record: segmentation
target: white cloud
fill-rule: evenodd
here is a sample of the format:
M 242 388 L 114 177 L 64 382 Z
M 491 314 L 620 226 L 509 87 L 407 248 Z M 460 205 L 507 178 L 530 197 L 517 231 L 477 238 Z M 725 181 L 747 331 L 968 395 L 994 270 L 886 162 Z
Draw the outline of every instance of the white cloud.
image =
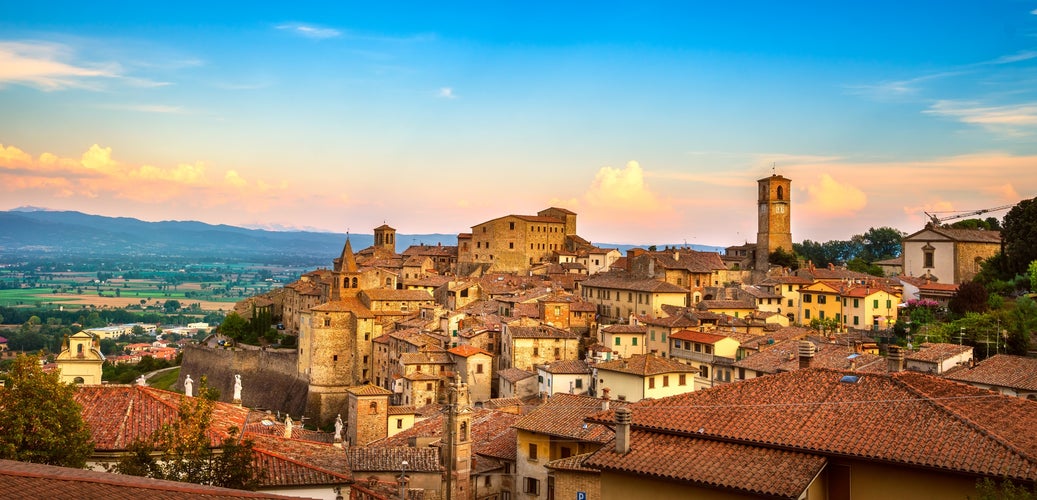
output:
M 99 79 L 120 77 L 120 69 L 117 64 L 109 63 L 92 65 L 72 62 L 73 50 L 69 47 L 61 44 L 37 42 L 0 42 L 0 84 L 7 82 L 32 86 L 47 91 L 61 90 L 71 88 L 93 88 Z
M 991 64 L 1006 64 L 1024 61 L 1037 57 L 1037 51 L 1021 51 L 1014 54 L 1000 57 L 992 61 Z
M 277 29 L 287 31 L 307 38 L 316 39 L 325 39 L 336 38 L 342 35 L 339 30 L 300 23 L 287 23 L 276 26 Z
M 1013 136 L 1027 135 L 1037 129 L 1037 103 L 1031 102 L 997 106 L 982 105 L 978 103 L 969 101 L 939 100 L 922 113 L 953 118 L 961 122 L 980 126 L 997 133 L 1002 133 Z
M 818 182 L 808 185 L 806 189 L 809 196 L 806 206 L 811 214 L 820 217 L 831 217 L 852 215 L 858 212 L 867 205 L 867 195 L 860 189 L 848 183 L 841 183 L 829 174 L 825 173 L 821 175 Z
M 600 168 L 590 188 L 583 197 L 589 206 L 601 209 L 608 209 L 620 212 L 653 212 L 661 209 L 663 205 L 656 195 L 646 185 L 644 172 L 637 161 L 629 161 L 623 170 L 607 166 Z
M 448 99 L 456 99 L 458 95 L 456 95 L 451 87 L 443 87 L 438 90 L 437 95 L 438 97 Z

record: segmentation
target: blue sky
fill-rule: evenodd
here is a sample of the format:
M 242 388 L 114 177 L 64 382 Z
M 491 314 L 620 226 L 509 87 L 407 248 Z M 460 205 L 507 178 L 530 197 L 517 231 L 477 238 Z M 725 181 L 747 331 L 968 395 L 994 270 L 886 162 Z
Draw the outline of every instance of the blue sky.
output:
M 638 3 L 456 3 L 443 5 L 351 3 L 244 4 L 4 3 L 0 33 L 0 210 L 29 205 L 156 220 L 189 219 L 248 226 L 366 232 L 385 221 L 403 233 L 466 232 L 472 225 L 508 213 L 530 214 L 554 204 L 580 213 L 580 234 L 596 242 L 732 244 L 755 240 L 755 180 L 776 171 L 793 180 L 793 240 L 845 239 L 879 225 L 915 232 L 924 222 L 924 211 L 972 210 L 1007 205 L 1037 194 L 1037 2 L 980 2 Z

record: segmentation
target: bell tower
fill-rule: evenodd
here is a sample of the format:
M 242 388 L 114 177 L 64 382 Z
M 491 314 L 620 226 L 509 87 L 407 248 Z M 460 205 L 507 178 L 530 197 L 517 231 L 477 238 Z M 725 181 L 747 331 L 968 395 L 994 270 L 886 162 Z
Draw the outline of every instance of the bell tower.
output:
M 374 229 L 374 248 L 383 248 L 389 250 L 391 254 L 396 254 L 396 230 L 386 224 L 384 224 Z
M 758 180 L 758 230 L 755 269 L 757 273 L 765 273 L 769 267 L 769 255 L 780 248 L 788 252 L 793 252 L 791 229 L 790 201 L 791 195 L 790 189 L 791 180 L 777 174 L 772 174 L 772 176 Z
M 459 498 L 474 498 L 471 481 L 472 434 L 471 421 L 473 411 L 471 407 L 471 397 L 468 384 L 461 382 L 459 376 L 455 376 L 454 381 L 450 384 L 448 396 L 448 412 L 444 430 L 444 434 L 447 438 L 444 461 L 447 470 L 445 487 L 451 493 L 446 497 Z

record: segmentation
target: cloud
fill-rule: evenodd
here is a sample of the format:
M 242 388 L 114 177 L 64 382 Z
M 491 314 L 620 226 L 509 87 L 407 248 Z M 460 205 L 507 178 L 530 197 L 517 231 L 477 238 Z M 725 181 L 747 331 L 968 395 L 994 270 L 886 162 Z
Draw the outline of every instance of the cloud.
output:
M 286 23 L 276 26 L 276 29 L 282 30 L 308 38 L 320 40 L 340 37 L 342 34 L 339 30 L 300 23 Z
M 583 199 L 589 206 L 600 209 L 608 209 L 618 211 L 649 212 L 660 210 L 664 206 L 646 185 L 644 172 L 637 161 L 629 161 L 623 170 L 607 166 L 599 169 L 588 191 L 584 194 Z
M 1024 61 L 1037 57 L 1037 51 L 1019 51 L 1017 53 L 1000 57 L 990 62 L 990 64 L 1007 64 Z
M 112 63 L 96 64 L 92 65 L 72 62 L 73 50 L 69 47 L 61 44 L 40 42 L 0 42 L 0 85 L 4 82 L 32 86 L 45 91 L 53 91 L 73 88 L 94 89 L 99 79 L 120 78 L 120 67 Z
M 881 102 L 896 101 L 915 96 L 921 92 L 923 83 L 962 75 L 968 71 L 954 70 L 934 73 L 907 79 L 895 80 L 887 80 L 872 84 L 849 85 L 845 87 L 850 94 L 870 98 Z
M 997 106 L 985 105 L 971 101 L 939 100 L 922 113 L 933 115 L 952 118 L 964 123 L 980 126 L 994 132 L 1014 136 L 1029 135 L 1037 130 L 1037 103 L 1031 102 Z
M 847 183 L 841 183 L 829 174 L 825 173 L 821 175 L 820 179 L 816 182 L 807 186 L 806 190 L 809 197 L 805 207 L 812 215 L 820 217 L 841 217 L 854 215 L 860 211 L 866 206 L 868 201 L 867 196 L 863 191 L 856 187 Z
M 456 95 L 451 87 L 443 87 L 438 90 L 437 95 L 438 97 L 448 99 L 456 99 L 458 95 Z
M 234 170 L 229 170 L 225 175 L 224 179 L 226 183 L 237 188 L 241 188 L 247 185 L 247 181 L 242 177 Z

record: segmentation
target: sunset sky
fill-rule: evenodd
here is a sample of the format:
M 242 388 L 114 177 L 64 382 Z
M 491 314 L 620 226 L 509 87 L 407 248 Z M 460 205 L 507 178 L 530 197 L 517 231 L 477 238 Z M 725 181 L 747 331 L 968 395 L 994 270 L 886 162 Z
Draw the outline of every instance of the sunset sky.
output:
M 367 233 L 385 221 L 402 233 L 456 233 L 503 214 L 532 214 L 551 205 L 579 213 L 579 234 L 597 243 L 730 245 L 756 240 L 756 180 L 774 171 L 793 180 L 793 240 L 847 239 L 872 227 L 892 226 L 910 233 L 922 228 L 925 211 L 964 211 L 999 207 L 1037 196 L 1037 1 L 924 2 L 473 2 L 467 3 L 283 2 L 3 2 L 0 17 L 0 211 L 25 206 L 154 220 L 195 220 L 251 227 Z

